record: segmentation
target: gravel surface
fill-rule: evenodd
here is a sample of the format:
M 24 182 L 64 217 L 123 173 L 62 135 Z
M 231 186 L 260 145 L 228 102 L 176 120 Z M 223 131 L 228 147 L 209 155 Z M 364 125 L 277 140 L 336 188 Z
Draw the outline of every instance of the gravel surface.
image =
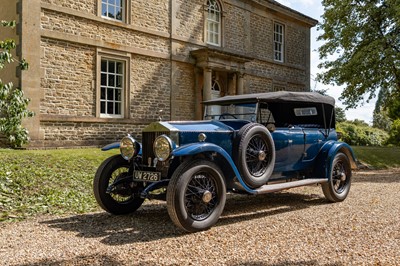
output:
M 63 217 L 46 216 L 21 222 L 0 224 L 0 265 L 7 265 L 257 265 L 400 265 L 400 169 L 389 171 L 368 171 L 355 173 L 349 197 L 342 203 L 328 204 L 324 199 L 321 188 L 316 186 L 298 188 L 278 193 L 255 196 L 229 195 L 223 215 L 217 225 L 208 231 L 192 234 L 185 234 L 178 230 L 169 219 L 165 203 L 161 202 L 151 202 L 146 204 L 133 215 L 123 216 L 112 216 L 103 212 Z

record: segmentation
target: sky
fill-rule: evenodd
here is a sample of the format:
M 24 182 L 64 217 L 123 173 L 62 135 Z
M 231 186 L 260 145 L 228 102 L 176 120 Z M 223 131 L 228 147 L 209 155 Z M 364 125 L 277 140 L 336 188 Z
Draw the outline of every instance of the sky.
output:
M 319 63 L 320 63 L 318 51 L 318 47 L 321 46 L 322 42 L 317 42 L 317 37 L 322 33 L 317 30 L 317 25 L 311 29 L 311 88 L 320 90 L 323 89 L 327 89 L 327 94 L 335 98 L 337 107 L 338 106 L 343 108 L 347 107 L 341 103 L 338 98 L 340 97 L 343 88 L 329 85 L 329 86 L 323 84 L 315 81 L 316 74 L 322 71 L 318 67 Z M 322 4 L 320 0 L 275 0 L 278 2 L 292 9 L 293 9 L 321 22 L 323 21 L 321 17 L 324 11 Z M 376 100 L 373 100 L 368 103 L 365 101 L 362 106 L 352 109 L 345 110 L 347 120 L 352 120 L 357 119 L 362 120 L 372 125 L 372 118 L 373 112 L 375 105 Z

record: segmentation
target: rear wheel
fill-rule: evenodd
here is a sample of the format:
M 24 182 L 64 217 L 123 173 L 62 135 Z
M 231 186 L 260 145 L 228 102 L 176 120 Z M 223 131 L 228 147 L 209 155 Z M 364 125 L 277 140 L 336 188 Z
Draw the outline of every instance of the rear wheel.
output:
M 348 158 L 345 154 L 341 153 L 337 153 L 333 161 L 330 175 L 328 183 L 322 184 L 322 189 L 325 196 L 330 202 L 340 202 L 344 200 L 347 196 L 350 190 L 351 182 L 351 177 L 352 175 L 350 163 Z
M 103 162 L 98 169 L 95 176 L 93 185 L 94 195 L 99 205 L 106 211 L 113 214 L 125 214 L 134 212 L 141 206 L 144 200 L 138 196 L 143 187 L 143 184 L 134 182 L 128 176 L 128 172 L 130 163 L 119 155 L 114 155 Z
M 218 220 L 224 208 L 226 197 L 226 187 L 222 172 L 217 165 L 209 161 L 203 160 L 186 161 L 178 167 L 174 173 L 169 183 L 167 190 L 167 209 L 172 221 L 180 228 L 188 232 L 195 232 L 208 229 L 214 225 Z

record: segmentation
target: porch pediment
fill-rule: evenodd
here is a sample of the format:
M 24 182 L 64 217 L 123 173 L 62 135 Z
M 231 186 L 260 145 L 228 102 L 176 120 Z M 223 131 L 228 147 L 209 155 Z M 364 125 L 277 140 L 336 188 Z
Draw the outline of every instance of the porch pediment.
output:
M 191 54 L 196 60 L 196 66 L 202 68 L 210 68 L 215 70 L 231 72 L 243 72 L 245 68 L 245 63 L 252 61 L 254 58 L 230 52 L 209 48 L 204 48 L 192 51 L 191 50 Z

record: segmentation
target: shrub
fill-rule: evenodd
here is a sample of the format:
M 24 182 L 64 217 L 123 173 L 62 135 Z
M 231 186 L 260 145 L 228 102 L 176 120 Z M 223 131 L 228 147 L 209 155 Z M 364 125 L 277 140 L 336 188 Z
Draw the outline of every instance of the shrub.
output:
M 386 144 L 389 137 L 388 133 L 380 129 L 371 127 L 364 123 L 359 123 L 359 121 L 354 122 L 350 121 L 345 121 L 347 122 L 338 123 L 337 127 L 337 131 L 342 134 L 341 140 L 351 145 L 364 146 L 383 146 Z
M 395 145 L 400 146 L 400 119 L 396 119 L 392 124 L 389 134 L 389 138 L 388 143 Z

